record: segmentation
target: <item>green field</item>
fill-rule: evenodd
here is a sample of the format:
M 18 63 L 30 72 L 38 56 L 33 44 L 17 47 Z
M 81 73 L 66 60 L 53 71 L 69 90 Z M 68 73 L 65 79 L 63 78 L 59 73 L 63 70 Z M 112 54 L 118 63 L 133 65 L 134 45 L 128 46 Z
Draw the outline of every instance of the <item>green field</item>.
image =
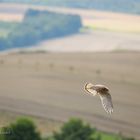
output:
M 97 131 L 95 135 L 94 134 L 93 138 L 97 139 L 101 138 L 101 140 L 117 140 L 115 139 L 120 140 L 121 140 L 121 135 L 120 137 L 118 133 L 118 135 L 116 134 L 111 134 L 103 132 Z

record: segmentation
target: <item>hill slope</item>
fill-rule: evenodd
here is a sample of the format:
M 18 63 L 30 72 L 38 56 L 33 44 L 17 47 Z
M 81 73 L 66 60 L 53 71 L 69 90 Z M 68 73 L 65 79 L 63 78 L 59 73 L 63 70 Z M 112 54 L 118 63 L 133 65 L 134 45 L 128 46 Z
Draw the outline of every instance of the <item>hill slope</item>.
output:
M 42 0 L 43 1 L 38 0 L 34 1 L 35 0 L 25 0 L 27 1 L 23 0 L 0 0 L 0 2 L 13 2 L 28 3 L 39 4 L 43 4 L 43 5 L 45 4 L 53 6 L 58 6 L 73 7 L 80 8 L 93 9 L 104 10 L 117 12 L 121 12 L 135 14 L 140 14 L 140 1 L 138 0 L 107 0 L 76 0 L 77 1 L 73 0 Z

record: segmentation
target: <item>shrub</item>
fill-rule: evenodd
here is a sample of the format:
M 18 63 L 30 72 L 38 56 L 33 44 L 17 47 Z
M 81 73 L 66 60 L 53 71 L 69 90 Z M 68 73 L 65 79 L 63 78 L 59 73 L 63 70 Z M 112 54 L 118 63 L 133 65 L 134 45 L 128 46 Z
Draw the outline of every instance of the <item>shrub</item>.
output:
M 71 120 L 64 124 L 62 128 L 61 127 L 61 132 L 57 133 L 56 131 L 51 138 L 53 140 L 93 140 L 93 138 L 91 138 L 91 135 L 94 133 L 95 129 L 91 128 L 88 124 L 84 124 L 80 119 L 71 119 Z
M 9 125 L 10 126 L 5 127 L 3 131 L 11 130 L 11 132 L 9 134 L 3 135 L 3 140 L 41 140 L 40 134 L 36 131 L 36 128 L 32 121 L 25 118 L 22 118 L 16 121 L 16 122 Z

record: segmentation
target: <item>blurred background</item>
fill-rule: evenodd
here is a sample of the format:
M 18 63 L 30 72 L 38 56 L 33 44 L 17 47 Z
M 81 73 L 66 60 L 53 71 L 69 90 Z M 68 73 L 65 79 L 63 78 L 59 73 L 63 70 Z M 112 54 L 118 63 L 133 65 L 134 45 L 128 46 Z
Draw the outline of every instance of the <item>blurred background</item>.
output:
M 47 0 L 0 0 L 0 140 L 63 140 L 128 140 L 140 139 L 140 76 L 140 0 Z M 114 112 L 110 115 L 106 114 L 101 105 L 99 98 L 90 96 L 85 94 L 84 88 L 85 82 L 91 82 L 95 84 L 103 84 L 110 88 L 111 93 L 114 105 Z

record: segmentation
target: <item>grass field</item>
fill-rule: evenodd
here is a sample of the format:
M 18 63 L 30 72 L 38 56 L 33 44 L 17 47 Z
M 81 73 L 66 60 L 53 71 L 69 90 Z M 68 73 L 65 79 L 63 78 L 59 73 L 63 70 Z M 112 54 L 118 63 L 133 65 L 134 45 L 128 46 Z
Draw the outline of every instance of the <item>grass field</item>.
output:
M 137 128 L 140 128 L 140 124 L 139 120 L 140 116 L 139 106 L 140 108 L 139 97 L 139 88 L 140 84 L 139 75 L 140 64 L 138 60 L 140 59 L 140 53 L 129 52 L 127 53 L 64 53 L 44 54 L 40 53 L 36 54 L 18 54 L 4 55 L 0 56 L 0 85 L 1 83 L 0 92 L 0 109 L 3 110 L 30 115 L 63 122 L 67 120 L 72 117 L 77 117 L 81 118 L 85 121 L 89 122 L 93 126 L 95 126 L 99 129 L 104 131 L 117 133 L 121 132 L 126 135 L 135 137 L 140 138 L 140 130 Z M 100 102 L 98 98 L 93 98 L 85 94 L 83 87 L 86 82 L 101 83 L 107 85 L 111 89 L 111 93 L 113 98 L 114 106 L 114 112 L 111 116 L 106 114 L 102 108 Z
M 120 137 L 114 134 L 109 134 L 105 133 L 101 132 L 103 133 L 97 131 L 95 135 L 92 137 L 98 139 L 100 137 L 104 140 L 114 140 L 118 139 L 119 140 L 120 138 Z

